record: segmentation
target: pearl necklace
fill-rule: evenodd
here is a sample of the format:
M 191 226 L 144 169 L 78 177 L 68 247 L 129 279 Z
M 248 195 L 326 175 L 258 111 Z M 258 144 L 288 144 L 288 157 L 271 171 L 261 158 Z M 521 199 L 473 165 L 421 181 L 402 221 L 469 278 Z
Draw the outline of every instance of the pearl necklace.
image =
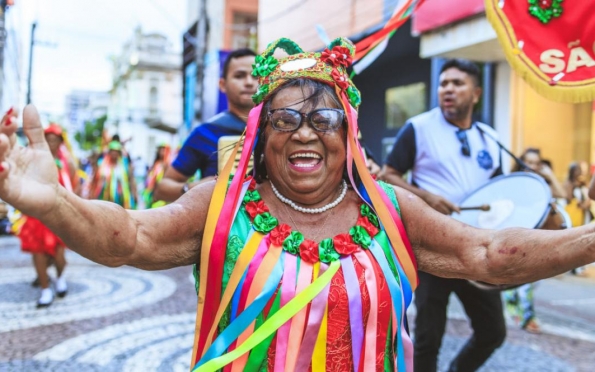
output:
M 295 210 L 304 213 L 317 214 L 322 213 L 337 206 L 345 197 L 347 192 L 347 184 L 344 179 L 342 182 L 342 189 L 341 193 L 338 198 L 334 201 L 324 206 L 317 208 L 305 208 L 297 205 L 296 203 L 280 194 L 272 182 L 270 183 L 274 194 L 279 200 L 293 208 Z

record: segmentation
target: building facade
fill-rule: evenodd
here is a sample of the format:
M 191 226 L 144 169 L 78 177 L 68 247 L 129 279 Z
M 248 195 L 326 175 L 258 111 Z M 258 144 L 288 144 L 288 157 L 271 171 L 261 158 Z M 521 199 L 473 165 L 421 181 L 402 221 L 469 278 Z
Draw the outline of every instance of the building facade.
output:
M 110 94 L 107 128 L 110 135 L 119 134 L 122 141 L 126 141 L 126 148 L 133 158 L 140 157 L 147 162 L 153 160 L 157 146 L 163 143 L 178 146 L 177 132 L 182 123 L 182 92 L 181 53 L 173 50 L 171 44 L 163 35 L 151 33 L 146 34 L 138 27 L 132 38 L 123 48 L 121 54 L 113 59 L 113 84 Z
M 222 69 L 222 65 L 230 50 L 241 48 L 257 49 L 257 39 L 258 0 L 187 0 L 187 31 L 183 36 L 184 47 L 183 58 L 183 87 L 184 97 L 183 108 L 184 124 L 180 131 L 180 136 L 185 137 L 194 127 L 227 107 L 226 96 L 219 92 L 218 84 Z M 202 40 L 197 33 L 198 18 L 202 5 L 205 9 L 208 31 Z M 198 70 L 197 63 L 199 58 L 203 66 L 202 75 Z M 198 45 L 205 48 L 197 48 Z

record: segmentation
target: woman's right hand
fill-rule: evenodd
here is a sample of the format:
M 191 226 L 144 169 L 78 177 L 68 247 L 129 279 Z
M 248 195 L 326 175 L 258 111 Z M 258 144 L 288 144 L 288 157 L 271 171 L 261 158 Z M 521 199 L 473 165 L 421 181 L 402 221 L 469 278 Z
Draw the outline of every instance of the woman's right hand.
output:
M 18 127 L 16 119 L 17 115 L 16 111 L 9 111 L 2 119 L 0 123 L 0 198 L 24 213 L 36 217 L 40 217 L 48 213 L 58 203 L 60 187 L 58 181 L 58 175 L 55 162 L 45 139 L 44 131 L 41 125 L 39 115 L 34 106 L 28 105 L 25 109 L 23 115 L 23 124 L 24 132 L 30 142 L 26 148 L 17 144 L 16 133 Z

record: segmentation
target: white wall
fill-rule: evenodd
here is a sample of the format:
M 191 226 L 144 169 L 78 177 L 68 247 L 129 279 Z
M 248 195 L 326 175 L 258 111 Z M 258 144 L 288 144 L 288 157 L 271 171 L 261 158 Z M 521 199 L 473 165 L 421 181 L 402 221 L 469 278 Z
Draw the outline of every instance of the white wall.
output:
M 224 41 L 225 13 L 226 0 L 206 0 L 207 4 L 207 12 L 209 20 L 209 36 L 207 53 L 211 51 L 217 51 L 222 49 Z
M 503 145 L 510 149 L 511 139 L 511 109 L 510 100 L 511 78 L 511 69 L 507 62 L 500 62 L 496 64 L 494 107 L 494 126 L 499 135 L 499 139 Z M 512 159 L 508 155 L 503 153 L 503 169 L 506 174 L 510 171 L 511 161 Z

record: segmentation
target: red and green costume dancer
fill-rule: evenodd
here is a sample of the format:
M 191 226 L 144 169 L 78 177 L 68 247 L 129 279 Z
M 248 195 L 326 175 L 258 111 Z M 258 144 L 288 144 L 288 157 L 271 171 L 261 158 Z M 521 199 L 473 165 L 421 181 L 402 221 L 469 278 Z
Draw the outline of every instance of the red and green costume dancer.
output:
M 358 140 L 357 115 L 355 108 L 360 104 L 359 93 L 344 71 L 354 53 L 352 44 L 344 39 L 336 39 L 323 53 L 305 53 L 294 43 L 286 39 L 281 39 L 269 46 L 262 56 L 257 56 L 253 74 L 260 76 L 260 87 L 254 101 L 258 104 L 250 113 L 238 170 L 228 183 L 235 152 L 219 177 L 211 202 L 202 244 L 196 331 L 192 360 L 193 371 L 238 371 L 249 370 L 288 371 L 301 370 L 324 371 L 412 371 L 413 348 L 405 326 L 405 313 L 417 284 L 416 263 L 398 212 L 398 204 L 392 187 L 374 181 L 367 170 Z M 350 184 L 361 197 L 360 216 L 355 226 L 345 233 L 316 242 L 308 240 L 270 214 L 251 178 L 243 179 L 256 140 L 263 99 L 286 81 L 295 78 L 315 79 L 335 87 L 348 119 L 347 142 L 347 166 Z M 272 56 L 277 47 L 284 49 L 290 57 L 278 60 Z M 362 181 L 355 182 L 354 166 Z M 290 66 L 300 66 L 292 71 Z
M 21 242 L 21 249 L 26 252 L 32 253 L 47 254 L 55 258 L 57 248 L 64 245 L 61 239 L 37 219 L 23 214 L 14 224 L 13 227 Z M 62 145 L 55 160 L 58 171 L 59 182 L 63 187 L 72 192 L 77 181 L 76 179 L 71 179 L 71 172 L 69 160 L 70 155 L 65 146 Z M 53 133 L 61 136 L 62 132 L 55 132 L 53 127 L 46 129 L 46 133 Z

